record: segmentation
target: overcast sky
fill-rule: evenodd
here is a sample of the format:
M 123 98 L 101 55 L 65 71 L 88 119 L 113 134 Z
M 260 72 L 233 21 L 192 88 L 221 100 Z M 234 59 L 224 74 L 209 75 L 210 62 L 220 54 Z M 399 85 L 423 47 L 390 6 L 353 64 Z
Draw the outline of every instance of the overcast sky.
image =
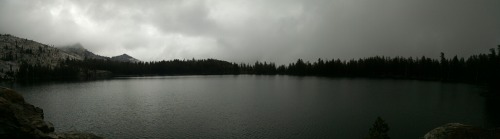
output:
M 378 55 L 395 56 L 427 56 L 437 58 L 441 51 L 449 55 L 467 55 L 486 52 L 500 44 L 500 0 L 158 0 L 154 1 L 142 0 L 0 0 L 0 33 L 6 33 L 51 45 L 59 46 L 78 43 L 99 55 L 112 56 L 126 53 L 144 61 L 170 59 L 213 58 L 237 62 L 273 61 L 282 64 L 294 61 L 299 58 L 309 60 L 338 58 L 343 59 L 359 58 Z

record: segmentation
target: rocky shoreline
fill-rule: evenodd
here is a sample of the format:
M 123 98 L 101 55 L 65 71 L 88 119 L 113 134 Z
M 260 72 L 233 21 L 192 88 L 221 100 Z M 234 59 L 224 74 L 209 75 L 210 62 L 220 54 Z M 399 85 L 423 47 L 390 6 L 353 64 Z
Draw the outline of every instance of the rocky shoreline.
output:
M 44 120 L 43 110 L 28 103 L 24 99 L 22 95 L 11 89 L 0 87 L 0 138 L 10 139 L 21 138 L 46 139 L 101 139 L 103 138 L 91 133 L 87 133 L 74 131 L 66 132 L 61 133 L 55 132 L 54 126 L 49 122 Z
M 434 129 L 430 131 L 424 135 L 424 139 L 500 139 L 500 128 L 486 129 L 458 123 L 450 123 L 443 125 Z

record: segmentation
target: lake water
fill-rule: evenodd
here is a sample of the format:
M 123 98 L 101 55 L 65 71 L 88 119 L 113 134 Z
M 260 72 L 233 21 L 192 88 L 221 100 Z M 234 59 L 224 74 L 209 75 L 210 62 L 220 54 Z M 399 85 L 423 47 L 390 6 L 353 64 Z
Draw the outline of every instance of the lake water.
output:
M 91 132 L 109 138 L 352 138 L 364 138 L 378 115 L 388 123 L 390 129 L 389 135 L 393 138 L 419 138 L 432 129 L 445 123 L 458 122 L 483 127 L 498 126 L 497 109 L 480 94 L 485 90 L 475 85 L 408 80 L 366 79 L 278 76 L 229 75 L 219 76 L 171 76 L 122 78 L 83 82 L 63 82 L 25 85 L 19 84 L 4 84 L 22 93 L 27 101 L 44 109 L 46 120 L 53 123 L 58 131 L 74 130 Z

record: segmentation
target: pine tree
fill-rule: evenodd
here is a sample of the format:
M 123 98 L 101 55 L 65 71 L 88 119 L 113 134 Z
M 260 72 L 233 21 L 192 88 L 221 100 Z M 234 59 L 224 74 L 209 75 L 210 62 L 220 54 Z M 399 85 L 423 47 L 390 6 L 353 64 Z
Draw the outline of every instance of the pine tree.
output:
M 390 139 L 390 137 L 388 135 L 389 127 L 387 123 L 385 123 L 385 122 L 381 117 L 377 117 L 377 118 L 374 124 L 373 123 L 373 127 L 369 129 L 369 137 L 366 138 L 370 139 Z

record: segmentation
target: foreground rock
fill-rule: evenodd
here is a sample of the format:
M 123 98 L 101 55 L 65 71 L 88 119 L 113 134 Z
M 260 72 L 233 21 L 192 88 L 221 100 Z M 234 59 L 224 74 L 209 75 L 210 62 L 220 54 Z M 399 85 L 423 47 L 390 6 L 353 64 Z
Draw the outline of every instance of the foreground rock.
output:
M 424 139 L 500 139 L 500 129 L 485 129 L 462 124 L 458 123 L 449 123 L 434 129 L 425 134 Z
M 103 138 L 89 133 L 75 132 L 75 131 L 63 133 L 54 133 L 54 127 L 51 122 L 44 121 L 43 110 L 30 104 L 25 102 L 24 98 L 18 93 L 13 90 L 6 88 L 0 87 L 0 138 L 10 139 L 21 138 L 49 139 L 98 139 Z

